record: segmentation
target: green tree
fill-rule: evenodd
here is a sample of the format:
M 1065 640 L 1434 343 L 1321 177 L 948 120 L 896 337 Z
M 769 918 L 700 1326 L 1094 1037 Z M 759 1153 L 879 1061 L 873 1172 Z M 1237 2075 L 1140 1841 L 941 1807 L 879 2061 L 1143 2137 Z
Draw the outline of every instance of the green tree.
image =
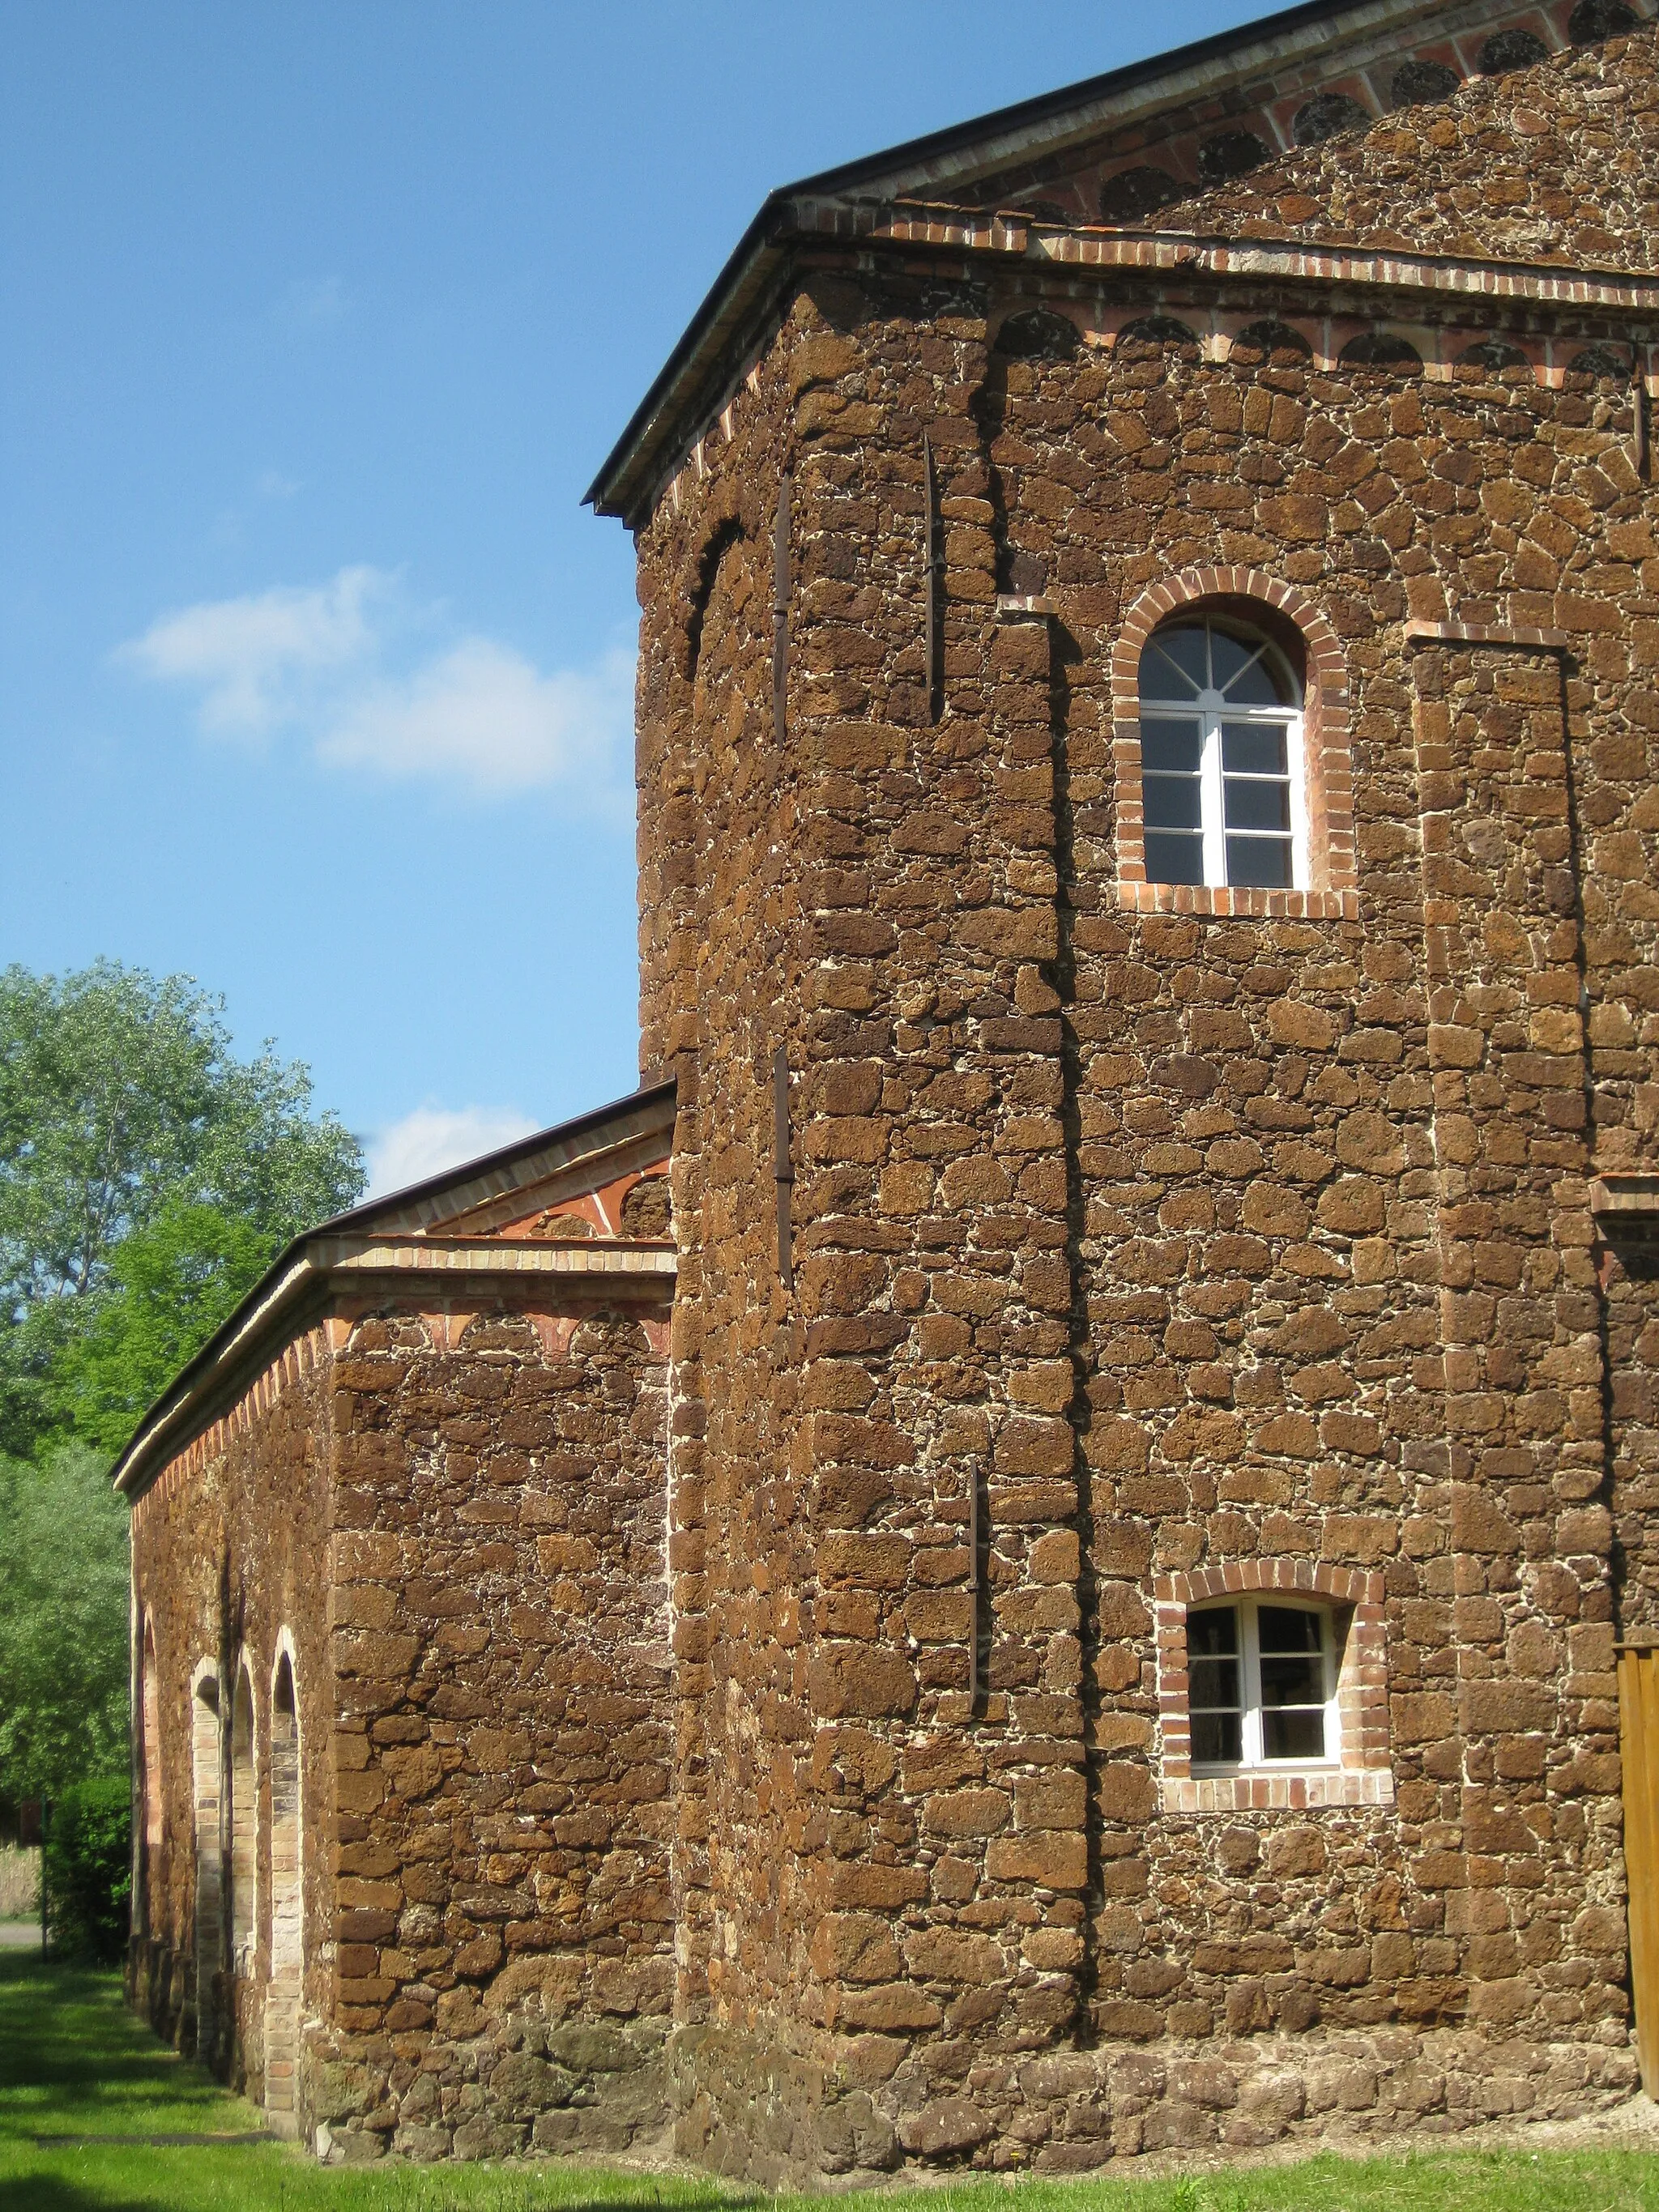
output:
M 85 1777 L 125 1769 L 128 1757 L 128 1509 L 107 1482 L 106 1460 L 85 1446 L 73 1443 L 49 1454 L 40 1466 L 0 1459 L 0 1781 L 10 1796 L 52 1791 Z
M 208 1205 L 175 1200 L 145 1228 L 135 1230 L 117 1245 L 109 1262 L 110 1288 L 94 1304 L 83 1331 L 70 1338 L 53 1364 L 53 1400 L 76 1435 L 112 1455 L 120 1450 L 146 1409 L 231 1311 L 281 1248 L 282 1237 Z
M 136 1419 L 167 1377 L 155 1365 L 163 1349 L 181 1364 L 290 1237 L 351 1203 L 363 1187 L 360 1147 L 334 1115 L 313 1113 L 308 1070 L 277 1059 L 270 1043 L 249 1062 L 235 1058 L 222 1001 L 182 975 L 159 980 L 144 971 L 101 961 L 76 974 L 42 977 L 15 966 L 0 973 L 0 1449 L 26 1455 L 66 1427 L 111 1448 L 122 1406 Z M 112 1335 L 124 1316 L 141 1340 L 124 1364 L 130 1395 L 122 1401 Z M 169 1278 L 180 1297 L 170 1335 L 162 1310 Z M 136 1235 L 152 1241 L 134 1253 L 123 1277 L 116 1256 Z M 94 1394 L 86 1425 L 80 1417 L 77 1376 Z M 88 1369 L 80 1346 L 91 1334 L 103 1349 Z

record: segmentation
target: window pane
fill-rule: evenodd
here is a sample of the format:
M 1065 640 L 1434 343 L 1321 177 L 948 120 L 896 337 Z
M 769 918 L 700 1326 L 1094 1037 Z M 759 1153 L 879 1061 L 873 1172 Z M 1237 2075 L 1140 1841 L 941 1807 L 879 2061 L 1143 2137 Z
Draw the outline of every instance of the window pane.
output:
M 1318 1759 L 1325 1758 L 1324 1718 L 1322 1711 L 1263 1711 L 1263 1755 L 1269 1759 Z
M 1201 625 L 1161 630 L 1152 639 L 1141 659 L 1139 687 L 1143 697 L 1191 699 L 1194 691 L 1208 687 L 1205 631 Z
M 1216 687 L 1241 705 L 1296 704 L 1278 656 L 1259 634 L 1237 638 L 1213 626 L 1211 632 L 1211 653 Z
M 1141 726 L 1141 756 L 1143 770 L 1198 774 L 1201 745 L 1201 725 L 1199 720 L 1159 717 L 1144 721 Z
M 1202 1658 L 1191 1662 L 1189 1682 L 1189 1710 L 1237 1710 L 1240 1709 L 1238 1662 L 1232 1658 Z
M 1241 705 L 1294 704 L 1276 667 L 1265 653 L 1224 689 L 1229 700 Z
M 1197 836 L 1153 831 L 1146 836 L 1146 866 L 1148 881 L 1159 884 L 1203 884 L 1202 837 Z
M 1261 665 L 1256 658 L 1261 650 L 1261 641 L 1259 638 L 1246 642 L 1213 627 L 1211 631 L 1211 659 L 1215 688 L 1224 690 L 1237 684 L 1251 663 Z
M 1320 1656 L 1272 1656 L 1264 1653 L 1260 1659 L 1263 1707 L 1322 1705 L 1324 1698 L 1323 1664 Z
M 1231 1656 L 1239 1651 L 1237 1608 L 1229 1606 L 1193 1612 L 1188 1615 L 1188 1637 L 1189 1659 Z
M 1321 1653 L 1324 1647 L 1322 1613 L 1310 1608 L 1263 1606 L 1260 1608 L 1257 1618 L 1260 1648 L 1263 1653 Z
M 1230 776 L 1224 781 L 1225 824 L 1231 830 L 1290 830 L 1289 788 L 1285 782 L 1243 781 Z
M 1288 838 L 1229 836 L 1225 840 L 1228 884 L 1292 889 L 1293 880 L 1291 843 Z M 1177 880 L 1174 878 L 1153 878 L 1157 880 Z M 1195 878 L 1178 880 L 1199 880 Z
M 1200 829 L 1201 823 L 1200 781 L 1196 776 L 1152 775 L 1146 778 L 1143 787 L 1144 820 L 1149 829 Z
M 1242 1724 L 1237 1714 L 1211 1713 L 1191 1716 L 1191 1759 L 1194 1765 L 1237 1764 L 1242 1758 Z
M 1224 771 L 1228 774 L 1285 775 L 1287 772 L 1286 738 L 1283 725 L 1223 722 L 1221 732 Z

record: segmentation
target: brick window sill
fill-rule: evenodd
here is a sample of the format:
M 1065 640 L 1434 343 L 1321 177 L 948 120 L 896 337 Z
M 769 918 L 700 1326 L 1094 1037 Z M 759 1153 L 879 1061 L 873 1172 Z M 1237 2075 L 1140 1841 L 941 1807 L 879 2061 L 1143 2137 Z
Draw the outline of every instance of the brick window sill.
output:
M 1395 1801 L 1392 1771 L 1379 1769 L 1310 1769 L 1304 1771 L 1261 1771 L 1231 1775 L 1164 1779 L 1161 1784 L 1162 1805 L 1165 1813 L 1194 1814 L 1310 1808 L 1329 1806 L 1389 1805 Z
M 1118 906 L 1141 913 L 1176 914 L 1230 918 L 1358 920 L 1358 890 L 1290 890 L 1258 888 L 1153 884 L 1125 877 L 1116 880 L 1115 891 Z

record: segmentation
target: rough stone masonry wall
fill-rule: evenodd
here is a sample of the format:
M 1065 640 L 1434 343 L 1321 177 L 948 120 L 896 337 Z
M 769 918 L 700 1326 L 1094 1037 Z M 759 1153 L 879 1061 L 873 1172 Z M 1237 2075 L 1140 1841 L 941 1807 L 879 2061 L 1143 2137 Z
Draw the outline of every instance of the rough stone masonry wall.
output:
M 1604 1393 L 1584 1172 L 1643 1154 L 1650 854 L 1644 848 L 1651 547 L 1622 410 L 1583 380 L 1558 393 L 1468 371 L 1440 389 L 1129 344 L 1111 362 L 1027 333 L 995 359 L 985 295 L 920 278 L 809 287 L 764 369 L 793 390 L 798 583 L 790 727 L 805 878 L 798 1223 L 814 1552 L 798 1585 L 807 1661 L 791 1836 L 815 1931 L 783 2081 L 735 2036 L 705 2049 L 695 2125 L 756 2172 L 876 2166 L 905 2148 L 1060 2165 L 1212 2130 L 1241 2102 L 1270 2133 L 1320 2110 L 1331 2055 L 1398 2067 L 1389 2022 L 1455 2023 L 1415 2109 L 1468 2116 L 1467 2075 L 1510 2069 L 1534 2108 L 1626 2083 Z M 1358 922 L 1136 915 L 1116 896 L 1110 766 L 1110 645 L 1141 586 L 1218 562 L 1292 580 L 1337 628 L 1351 656 L 1361 866 Z M 1158 1719 L 1149 1613 L 1154 1570 L 1263 1556 L 1381 1570 L 1386 1581 L 1397 1806 L 1182 1818 L 1157 1813 Z M 946 720 L 927 726 L 921 659 L 921 430 L 941 455 L 947 541 Z M 721 476 L 720 447 L 645 541 L 647 606 L 664 606 Z M 1565 629 L 1570 663 L 1408 641 L 1409 617 Z M 971 1483 L 983 1484 L 988 1598 L 973 1598 L 964 1536 Z M 1110 2044 L 1049 2074 L 1022 2052 L 1095 2034 Z M 998 589 L 1054 601 L 1054 623 L 998 621 Z M 967 1653 L 977 1612 L 989 1683 L 970 1709 Z
M 617 2149 L 660 2130 L 668 2100 L 660 2063 L 672 1994 L 668 1653 L 663 1557 L 665 1314 L 658 1307 L 477 1308 L 368 1313 L 355 1321 L 335 1370 L 337 1489 L 330 1563 L 338 1802 L 337 1978 L 329 2031 L 313 2051 L 310 2108 L 319 2148 L 332 2157 L 496 2155 L 526 2149 Z
M 676 1879 L 681 2094 L 692 2110 L 682 2139 L 699 2146 L 718 2124 L 700 2117 L 704 2052 L 740 2038 L 754 2068 L 739 2076 L 714 2057 L 715 2093 L 770 2102 L 769 2068 L 789 2058 L 773 2023 L 794 2015 L 811 1927 L 795 1867 L 800 1814 L 793 1765 L 806 1720 L 802 1598 L 810 1566 L 805 1473 L 795 1425 L 799 1347 L 779 1281 L 773 1152 L 773 1056 L 780 1048 L 799 1073 L 798 883 L 802 866 L 793 764 L 777 748 L 770 703 L 775 520 L 784 459 L 776 379 L 750 385 L 719 471 L 665 513 L 659 560 L 670 580 L 660 594 L 647 590 L 641 661 L 641 1022 L 644 1064 L 672 1061 L 678 1076 L 679 1119 L 674 1147 L 674 1221 L 682 1258 L 676 1297 L 669 1475 L 678 1703 Z
M 1286 236 L 1310 228 L 1325 245 L 1428 252 L 1510 262 L 1567 260 L 1593 267 L 1651 271 L 1659 246 L 1659 187 L 1650 152 L 1659 125 L 1659 26 L 1650 23 L 1626 36 L 1569 51 L 1511 74 L 1467 79 L 1443 104 L 1406 107 L 1365 129 L 1297 149 L 1243 179 L 1146 216 L 1147 226 L 1226 236 Z
M 246 1663 L 253 1695 L 257 1744 L 269 1747 L 272 1675 L 284 1631 L 289 1642 L 299 1708 L 306 2010 L 321 2014 L 331 2001 L 332 1936 L 325 1872 L 333 1832 L 330 1656 L 325 1595 L 315 1566 L 326 1552 L 329 1509 L 330 1352 L 320 1328 L 301 1336 L 252 1381 L 239 1402 L 164 1469 L 137 1501 L 131 1519 L 136 1622 L 153 1635 L 158 1771 L 141 1775 L 143 1792 L 160 1794 L 160 1844 L 140 1859 L 128 1976 L 130 1996 L 161 2033 L 202 2057 L 258 2101 L 264 2088 L 264 1992 L 270 1972 L 269 1758 L 262 1756 L 257 1777 L 257 1914 L 251 1972 L 198 1988 L 195 1949 L 196 1880 L 192 1755 L 192 1678 L 202 1662 L 212 1662 L 222 1686 Z M 228 1956 L 228 1883 L 220 1957 Z

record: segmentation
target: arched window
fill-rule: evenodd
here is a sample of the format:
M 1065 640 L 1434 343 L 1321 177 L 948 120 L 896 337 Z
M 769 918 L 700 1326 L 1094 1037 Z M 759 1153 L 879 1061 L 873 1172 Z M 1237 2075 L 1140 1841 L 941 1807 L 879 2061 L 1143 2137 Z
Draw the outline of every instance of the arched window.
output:
M 257 1808 L 252 1691 L 246 1665 L 238 1673 L 233 1712 L 230 1821 L 232 1971 L 238 1974 L 250 1973 L 255 1927 Z
M 286 1650 L 280 1654 L 271 1691 L 270 1768 L 271 1799 L 270 1979 L 264 2011 L 264 2092 L 266 2106 L 277 2133 L 292 2133 L 303 1975 L 303 1942 L 300 1752 L 297 1710 L 292 1660 Z
M 1141 653 L 1139 682 L 1146 879 L 1154 884 L 1305 889 L 1310 882 L 1301 682 L 1284 650 L 1266 634 L 1229 618 L 1201 614 L 1170 621 L 1152 634 Z

